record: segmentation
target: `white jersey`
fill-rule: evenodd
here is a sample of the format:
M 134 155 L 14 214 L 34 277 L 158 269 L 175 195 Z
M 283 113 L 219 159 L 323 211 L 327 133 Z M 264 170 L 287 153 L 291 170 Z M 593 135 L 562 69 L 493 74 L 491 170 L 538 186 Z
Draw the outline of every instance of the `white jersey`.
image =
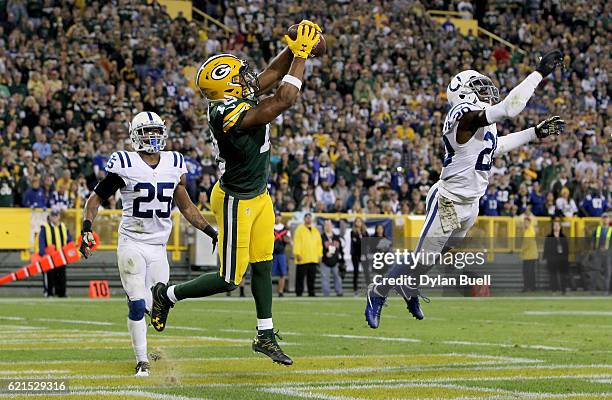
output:
M 457 128 L 460 120 L 464 114 L 470 111 L 479 111 L 484 109 L 480 106 L 469 103 L 460 103 L 453 107 L 447 115 L 443 127 L 443 140 L 445 148 L 444 166 L 438 187 L 441 195 L 455 202 L 462 203 L 468 203 L 478 200 L 485 192 L 487 187 L 494 155 L 497 145 L 498 137 L 496 123 L 478 129 L 466 144 L 459 144 L 456 139 Z
M 183 155 L 177 152 L 161 151 L 159 164 L 154 168 L 148 165 L 136 152 L 119 151 L 112 154 L 105 169 L 120 176 L 126 184 L 120 191 L 123 209 L 121 222 L 119 226 L 119 234 L 140 243 L 160 245 L 166 245 L 172 229 L 171 211 L 174 191 L 178 184 L 182 175 L 187 173 L 187 169 Z

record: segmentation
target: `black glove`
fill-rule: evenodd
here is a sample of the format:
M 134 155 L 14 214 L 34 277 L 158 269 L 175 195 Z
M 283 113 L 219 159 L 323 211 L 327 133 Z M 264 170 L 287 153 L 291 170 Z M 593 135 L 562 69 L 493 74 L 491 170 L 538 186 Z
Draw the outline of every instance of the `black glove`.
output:
M 557 66 L 563 65 L 563 54 L 558 50 L 554 50 L 549 52 L 542 57 L 538 66 L 536 69 L 544 78 L 554 71 Z
M 535 132 L 538 138 L 542 139 L 551 135 L 558 135 L 563 132 L 565 126 L 565 122 L 558 116 L 553 116 L 537 124 L 535 128 Z
M 89 220 L 84 220 L 82 225 L 81 234 L 81 243 L 79 247 L 79 251 L 86 260 L 92 253 L 91 249 L 96 245 L 95 239 L 94 239 L 92 231 L 92 222 Z
M 217 231 L 210 225 L 207 225 L 203 231 L 203 232 L 211 238 L 212 242 L 212 250 L 214 254 L 214 252 L 217 245 L 218 239 L 218 235 Z

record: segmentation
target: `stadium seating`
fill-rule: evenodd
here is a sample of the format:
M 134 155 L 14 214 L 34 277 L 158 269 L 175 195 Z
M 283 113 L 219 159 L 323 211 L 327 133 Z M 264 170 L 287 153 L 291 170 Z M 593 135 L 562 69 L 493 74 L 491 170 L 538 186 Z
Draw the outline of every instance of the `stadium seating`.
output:
M 553 23 L 563 27 L 571 23 L 575 8 L 570 4 L 535 10 L 548 22 L 535 24 L 532 9 L 509 1 L 509 8 L 487 10 L 480 23 L 526 51 L 527 55 L 477 37 L 460 35 L 451 24 L 441 25 L 425 14 L 425 8 L 441 8 L 440 2 L 397 2 L 378 5 L 365 2 L 349 7 L 349 3 L 304 5 L 291 1 L 265 8 L 253 3 L 248 9 L 231 2 L 228 10 L 211 3 L 206 10 L 232 30 L 230 34 L 210 23 L 206 31 L 181 16 L 172 21 L 158 4 L 130 0 L 120 10 L 101 3 L 69 5 L 57 1 L 44 8 L 39 2 L 15 3 L 0 11 L 7 22 L 0 35 L 2 56 L 0 64 L 0 128 L 2 135 L 0 158 L 0 206 L 77 207 L 102 175 L 109 152 L 128 147 L 126 122 L 134 112 L 144 108 L 157 110 L 171 127 L 171 149 L 182 151 L 190 164 L 189 193 L 205 207 L 211 184 L 216 178 L 213 156 L 208 145 L 204 106 L 193 89 L 192 76 L 199 63 L 214 52 L 227 51 L 248 59 L 259 68 L 284 45 L 279 41 L 287 25 L 306 16 L 321 22 L 330 46 L 328 55 L 310 64 L 304 93 L 299 104 L 273 125 L 273 168 L 269 186 L 281 211 L 300 210 L 422 214 L 425 192 L 440 174 L 442 145 L 438 139 L 445 107 L 444 90 L 450 76 L 459 69 L 470 66 L 494 77 L 504 94 L 533 67 L 536 56 L 549 46 L 559 46 L 565 51 L 568 70 L 548 80 L 531 102 L 527 113 L 502 127 L 503 134 L 534 124 L 547 115 L 558 113 L 569 122 L 564 139 L 522 149 L 497 161 L 495 181 L 497 205 L 490 215 L 520 215 L 530 206 L 537 215 L 597 215 L 603 210 L 590 207 L 590 199 L 599 196 L 610 204 L 609 159 L 605 55 L 600 51 L 604 33 L 597 23 L 581 26 L 569 40 L 561 41 Z M 521 17 L 518 33 L 509 32 L 503 22 L 509 15 Z M 595 12 L 606 2 L 596 0 L 591 12 L 593 22 L 602 17 Z M 317 189 L 325 179 L 332 184 L 332 194 Z M 549 191 L 553 197 L 550 207 L 539 204 Z M 305 187 L 299 187 L 302 171 L 307 175 Z M 538 182 L 542 192 L 533 194 L 533 183 Z M 36 176 L 44 176 L 39 186 L 33 182 Z M 569 189 L 569 196 L 562 198 L 562 187 Z M 352 196 L 356 186 L 360 195 Z

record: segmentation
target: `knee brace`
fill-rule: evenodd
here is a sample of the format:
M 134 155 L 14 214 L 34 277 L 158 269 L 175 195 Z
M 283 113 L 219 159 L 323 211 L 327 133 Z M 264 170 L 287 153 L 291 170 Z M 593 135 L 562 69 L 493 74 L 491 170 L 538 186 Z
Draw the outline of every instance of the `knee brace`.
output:
M 145 303 L 145 299 L 139 299 L 134 301 L 128 299 L 128 306 L 129 310 L 128 319 L 135 321 L 139 321 L 143 319 L 146 310 Z

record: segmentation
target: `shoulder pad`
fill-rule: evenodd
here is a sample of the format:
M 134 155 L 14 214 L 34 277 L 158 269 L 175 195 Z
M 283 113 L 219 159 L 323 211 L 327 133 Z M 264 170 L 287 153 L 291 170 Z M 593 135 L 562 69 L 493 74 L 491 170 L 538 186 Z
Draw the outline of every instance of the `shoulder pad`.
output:
M 233 127 L 239 127 L 239 122 L 244 116 L 246 111 L 253 107 L 247 99 L 232 97 L 227 97 L 224 101 L 220 101 L 211 106 L 211 120 L 218 124 L 217 127 L 222 128 L 223 132 L 228 132 Z
M 112 153 L 106 166 L 105 169 L 106 172 L 112 172 L 117 174 L 121 176 L 125 175 L 125 170 L 132 167 L 132 161 L 131 157 L 127 151 L 119 151 Z
M 473 111 L 481 111 L 485 109 L 478 105 L 466 102 L 464 103 L 460 103 L 451 108 L 446 117 L 443 129 L 444 133 L 448 132 L 462 117 L 466 113 Z
M 188 173 L 186 163 L 184 157 L 180 152 L 176 151 L 172 151 L 171 154 L 172 158 L 173 166 L 177 168 L 181 171 L 181 175 Z

